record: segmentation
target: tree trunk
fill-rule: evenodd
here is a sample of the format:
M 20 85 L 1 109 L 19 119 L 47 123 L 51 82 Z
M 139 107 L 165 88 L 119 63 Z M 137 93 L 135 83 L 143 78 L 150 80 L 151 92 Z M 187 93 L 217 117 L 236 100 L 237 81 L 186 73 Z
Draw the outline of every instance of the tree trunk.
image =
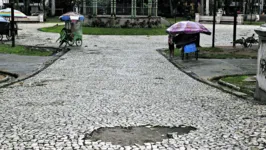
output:
M 56 8 L 55 4 L 55 0 L 50 0 L 51 8 L 51 12 L 50 12 L 52 17 L 53 16 L 55 15 L 55 6 Z
M 200 14 L 203 15 L 204 15 L 204 0 L 201 0 L 200 6 L 201 10 L 200 8 Z
M 28 0 L 26 0 L 27 5 L 26 6 L 26 14 L 29 15 L 30 15 L 30 1 Z
M 22 11 L 23 10 L 20 10 L 19 4 L 19 0 L 15 0 L 15 9 Z
M 173 16 L 173 9 L 172 0 L 169 0 L 170 12 L 171 16 Z
M 231 1 L 229 0 L 225 0 L 225 11 L 227 16 L 229 13 L 229 7 L 231 3 Z
M 23 11 L 27 16 L 27 7 L 28 9 L 27 4 L 27 0 L 23 0 L 24 8 L 23 7 Z
M 45 0 L 42 0 L 43 9 L 43 13 L 44 21 L 46 21 L 46 9 Z

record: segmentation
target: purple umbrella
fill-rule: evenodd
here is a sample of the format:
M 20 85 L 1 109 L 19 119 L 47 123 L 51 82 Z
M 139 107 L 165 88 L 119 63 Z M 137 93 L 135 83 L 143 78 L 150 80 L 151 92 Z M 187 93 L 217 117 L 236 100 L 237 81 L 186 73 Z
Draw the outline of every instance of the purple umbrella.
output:
M 174 24 L 166 30 L 167 33 L 172 34 L 179 34 L 181 33 L 188 34 L 203 33 L 208 35 L 212 34 L 211 33 L 208 29 L 201 24 L 196 22 L 188 21 L 182 21 Z

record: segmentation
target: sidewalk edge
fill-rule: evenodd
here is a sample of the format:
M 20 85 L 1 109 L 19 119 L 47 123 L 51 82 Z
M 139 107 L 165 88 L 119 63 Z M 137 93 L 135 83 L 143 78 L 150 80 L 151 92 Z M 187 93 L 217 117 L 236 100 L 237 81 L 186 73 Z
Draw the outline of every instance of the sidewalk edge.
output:
M 2 85 L 0 85 L 0 88 L 4 88 L 19 82 L 23 81 L 32 77 L 38 74 L 45 69 L 51 65 L 56 61 L 70 50 L 70 48 L 65 48 L 63 49 L 59 52 L 54 55 L 56 56 L 54 56 L 50 59 L 42 64 L 36 71 L 29 75 L 25 76 L 21 78 L 18 78 L 12 81 Z M 5 72 L 8 74 L 10 74 L 18 76 L 18 75 L 11 73 Z M 50 47 L 54 49 L 56 48 L 52 47 Z M 57 48 L 55 49 L 60 49 L 58 48 Z
M 246 100 L 251 100 L 255 99 L 249 96 L 245 96 L 237 93 L 243 93 L 241 92 L 236 92 L 232 90 L 225 89 L 224 87 L 217 85 L 211 82 L 212 81 L 205 80 L 199 77 L 198 75 L 191 71 L 186 71 L 182 65 L 178 63 L 174 63 L 173 61 L 168 59 L 166 55 L 161 52 L 165 49 L 157 49 L 156 51 L 159 53 L 164 57 L 172 64 L 176 67 L 181 71 L 189 76 L 194 79 L 200 82 L 208 85 L 218 89 L 226 93 L 227 93 L 231 94 L 240 98 L 242 98 Z M 244 92 L 243 94 L 245 94 Z

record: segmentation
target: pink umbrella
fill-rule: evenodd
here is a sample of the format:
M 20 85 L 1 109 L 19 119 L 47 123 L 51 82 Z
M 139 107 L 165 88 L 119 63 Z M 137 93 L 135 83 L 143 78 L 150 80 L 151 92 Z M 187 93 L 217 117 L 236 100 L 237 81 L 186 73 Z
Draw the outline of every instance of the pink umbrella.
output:
M 210 35 L 211 33 L 208 29 L 201 24 L 196 22 L 188 21 L 182 21 L 174 24 L 166 30 L 167 33 L 172 34 L 178 34 L 182 33 L 187 34 L 204 33 Z

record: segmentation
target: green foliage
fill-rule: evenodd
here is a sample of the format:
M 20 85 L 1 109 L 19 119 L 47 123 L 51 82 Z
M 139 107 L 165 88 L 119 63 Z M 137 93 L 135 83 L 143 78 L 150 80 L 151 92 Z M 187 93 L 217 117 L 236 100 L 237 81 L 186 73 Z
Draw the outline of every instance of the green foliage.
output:
M 250 58 L 254 59 L 255 57 L 250 56 L 246 55 L 232 54 L 226 53 L 222 54 L 216 53 L 206 53 L 202 54 L 200 51 L 199 56 L 200 58 L 211 59 L 242 59 L 240 58 L 245 59 L 250 59 Z
M 60 33 L 64 26 L 65 25 L 58 25 L 60 26 L 55 26 L 51 27 L 41 28 L 40 31 L 47 32 Z
M 97 20 L 92 21 L 92 27 L 99 27 L 103 24 L 105 24 L 99 19 L 95 19 Z
M 166 35 L 165 28 L 118 28 L 120 27 L 112 28 L 108 28 L 90 27 L 83 27 L 83 34 L 94 35 Z M 41 31 L 48 32 L 60 33 L 60 32 L 64 26 L 56 26 L 52 27 L 49 27 L 40 29 Z
M 217 47 L 200 47 L 199 50 L 204 51 L 209 51 L 222 52 L 223 50 L 221 48 Z
M 257 21 L 259 22 L 251 21 L 253 22 L 248 21 L 244 21 L 244 24 L 247 25 L 260 25 L 265 24 L 265 22 Z
M 52 17 L 47 17 L 46 20 L 47 23 L 61 23 L 60 19 L 59 21 L 59 16 L 56 16 Z
M 97 0 L 98 5 L 101 6 L 107 6 L 110 2 L 111 1 L 105 0 Z
M 121 28 L 160 28 L 161 26 L 161 21 L 159 19 L 155 20 L 153 20 L 150 18 L 147 20 L 145 20 L 139 21 L 139 19 L 135 19 L 132 21 L 128 20 L 127 19 L 123 25 L 118 24 L 120 23 L 120 19 L 115 18 L 111 18 L 106 21 L 101 20 L 103 19 L 98 18 L 94 18 L 92 22 L 93 23 L 91 23 L 85 26 L 92 27 L 116 27 L 120 25 Z M 93 17 L 89 16 L 90 19 L 93 19 L 91 18 Z
M 233 84 L 240 86 L 242 86 L 247 83 L 245 81 L 243 81 L 249 77 L 250 76 L 244 75 L 242 76 L 235 76 L 222 78 L 223 81 Z
M 217 47 L 211 48 L 213 47 L 200 47 L 199 50 L 199 58 L 210 59 L 234 59 L 234 58 L 238 59 L 242 58 L 246 58 L 250 59 L 251 58 L 256 58 L 248 55 L 242 55 L 234 53 L 221 53 L 219 52 L 223 52 L 225 51 L 221 48 Z M 181 49 L 175 49 L 174 54 L 174 56 L 180 57 L 181 55 Z M 165 52 L 168 54 L 169 52 L 168 48 Z M 194 53 L 191 54 L 194 55 Z
M 140 28 L 136 29 L 138 28 L 92 28 L 86 27 L 88 28 L 83 28 L 83 32 L 84 34 L 97 35 L 166 35 L 165 30 L 166 29 L 156 29 Z
M 166 18 L 167 21 L 171 24 L 173 24 L 177 22 L 183 21 L 187 21 L 187 19 L 183 17 L 178 17 L 174 18 Z M 190 20 L 193 21 L 195 20 Z
M 39 56 L 49 56 L 53 54 L 53 51 L 43 51 L 35 49 L 33 49 L 23 46 L 18 46 L 12 47 L 9 45 L 1 44 L 0 47 L 0 53 L 13 54 L 22 55 Z
M 222 81 L 235 85 L 235 86 L 240 87 L 240 91 L 245 93 L 251 96 L 253 96 L 253 92 L 255 91 L 255 86 L 256 82 L 249 81 L 245 81 L 247 78 L 252 77 L 255 75 L 250 76 L 252 75 L 242 75 L 240 76 L 233 76 L 221 78 Z
M 175 48 L 174 53 L 175 58 L 177 56 L 181 56 L 181 49 Z M 169 54 L 169 50 L 164 51 L 167 53 L 165 54 Z

